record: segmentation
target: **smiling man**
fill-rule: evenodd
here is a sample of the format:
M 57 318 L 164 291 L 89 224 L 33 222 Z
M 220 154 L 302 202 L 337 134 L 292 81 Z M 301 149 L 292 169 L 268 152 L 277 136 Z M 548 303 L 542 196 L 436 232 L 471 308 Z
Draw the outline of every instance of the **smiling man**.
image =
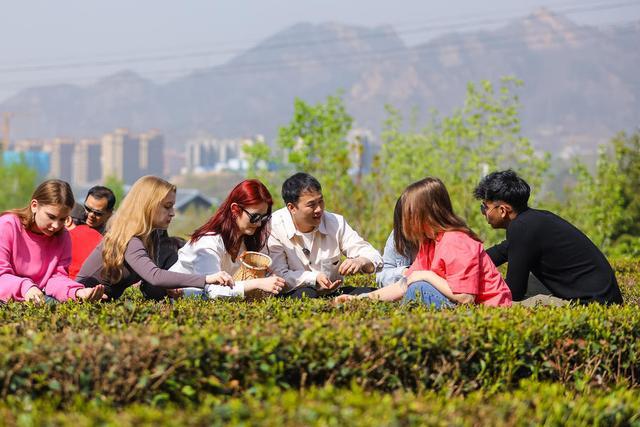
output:
M 544 286 L 551 291 L 554 297 L 567 301 L 577 301 L 582 303 L 595 302 L 607 304 L 622 303 L 622 297 L 613 270 L 604 255 L 587 236 L 574 226 L 562 218 L 548 211 L 533 209 L 527 206 L 530 193 L 530 186 L 512 170 L 491 173 L 483 178 L 474 191 L 475 198 L 482 200 L 480 209 L 489 224 L 496 229 L 506 229 L 506 240 L 486 251 L 496 266 L 508 262 L 506 282 L 511 290 L 514 301 L 522 301 L 527 290 L 529 272 L 533 273 Z M 533 301 L 538 300 L 545 302 L 544 298 L 532 297 Z
M 111 216 L 116 202 L 115 194 L 109 188 L 102 186 L 94 186 L 89 190 L 84 203 L 84 208 L 87 214 L 85 222 L 90 227 L 104 235 L 106 223 Z
M 345 219 L 340 215 L 325 211 L 321 185 L 314 177 L 305 173 L 297 173 L 283 182 L 282 195 L 286 206 L 273 213 L 271 225 L 271 233 L 268 243 L 269 251 L 273 260 L 272 269 L 275 274 L 285 279 L 287 292 L 283 296 L 298 298 L 305 296 L 312 298 L 337 292 L 355 294 L 372 291 L 372 288 L 340 287 L 343 276 L 359 273 L 375 273 L 382 265 L 382 258 L 378 251 L 349 226 Z

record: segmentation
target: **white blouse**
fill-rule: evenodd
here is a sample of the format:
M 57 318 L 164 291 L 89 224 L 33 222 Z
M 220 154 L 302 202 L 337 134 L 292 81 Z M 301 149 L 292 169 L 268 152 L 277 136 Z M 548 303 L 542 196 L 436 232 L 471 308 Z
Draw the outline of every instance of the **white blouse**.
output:
M 210 234 L 202 237 L 194 243 L 189 242 L 178 251 L 178 260 L 169 270 L 174 272 L 209 275 L 222 271 L 232 275 L 238 270 L 241 264 L 240 260 L 233 261 L 230 254 L 226 251 L 222 236 Z M 232 288 L 226 286 L 216 285 L 205 285 L 204 290 L 195 288 L 185 288 L 184 291 L 186 296 L 205 296 L 212 299 L 219 297 L 244 297 L 244 281 L 236 281 Z M 246 249 L 243 241 L 238 253 L 242 254 Z

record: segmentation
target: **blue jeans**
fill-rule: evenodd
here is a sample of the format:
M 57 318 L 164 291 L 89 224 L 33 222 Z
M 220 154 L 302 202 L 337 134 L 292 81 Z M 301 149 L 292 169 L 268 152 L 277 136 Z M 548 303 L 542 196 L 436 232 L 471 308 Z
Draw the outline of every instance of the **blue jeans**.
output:
M 411 284 L 408 289 L 403 298 L 403 303 L 414 301 L 425 304 L 437 309 L 452 307 L 456 304 L 451 301 L 428 282 L 424 281 L 419 281 Z

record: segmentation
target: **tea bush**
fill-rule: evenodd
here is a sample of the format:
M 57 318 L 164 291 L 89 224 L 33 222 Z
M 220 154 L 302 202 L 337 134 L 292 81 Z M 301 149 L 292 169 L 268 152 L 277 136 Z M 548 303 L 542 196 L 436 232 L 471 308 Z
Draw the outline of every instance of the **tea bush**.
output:
M 478 391 L 463 397 L 434 392 L 416 393 L 401 390 L 389 394 L 357 388 L 339 389 L 330 386 L 299 391 L 265 388 L 237 396 L 208 396 L 198 404 L 155 406 L 135 404 L 117 410 L 107 402 L 91 401 L 78 401 L 62 412 L 49 401 L 13 401 L 0 404 L 0 413 L 5 425 L 35 426 L 48 425 L 80 427 L 100 425 L 129 426 L 152 425 L 187 426 L 214 425 L 250 425 L 289 426 L 309 425 L 340 426 L 346 425 L 361 426 L 383 425 L 389 426 L 436 425 L 476 426 L 489 424 L 497 426 L 532 425 L 591 425 L 623 426 L 640 424 L 640 391 L 617 389 L 607 391 L 595 390 L 582 394 L 559 384 L 537 383 L 529 381 L 521 384 L 516 390 L 494 394 Z

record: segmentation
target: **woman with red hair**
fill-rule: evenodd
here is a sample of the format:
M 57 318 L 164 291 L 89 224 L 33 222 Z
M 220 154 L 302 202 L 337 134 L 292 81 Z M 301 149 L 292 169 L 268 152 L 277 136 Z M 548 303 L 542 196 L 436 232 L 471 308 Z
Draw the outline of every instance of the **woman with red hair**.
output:
M 170 271 L 194 274 L 209 274 L 222 271 L 232 275 L 240 268 L 239 256 L 246 251 L 260 252 L 265 246 L 269 233 L 269 221 L 271 216 L 273 201 L 268 189 L 259 180 L 251 179 L 243 181 L 236 185 L 211 218 L 203 225 L 194 231 L 188 243 L 179 250 L 177 262 L 170 268 Z M 190 296 L 202 296 L 210 298 L 225 297 L 243 297 L 248 293 L 258 289 L 273 294 L 278 294 L 284 286 L 284 279 L 276 276 L 238 281 L 232 288 L 216 285 L 206 286 L 204 291 L 197 289 L 184 289 L 182 294 Z

